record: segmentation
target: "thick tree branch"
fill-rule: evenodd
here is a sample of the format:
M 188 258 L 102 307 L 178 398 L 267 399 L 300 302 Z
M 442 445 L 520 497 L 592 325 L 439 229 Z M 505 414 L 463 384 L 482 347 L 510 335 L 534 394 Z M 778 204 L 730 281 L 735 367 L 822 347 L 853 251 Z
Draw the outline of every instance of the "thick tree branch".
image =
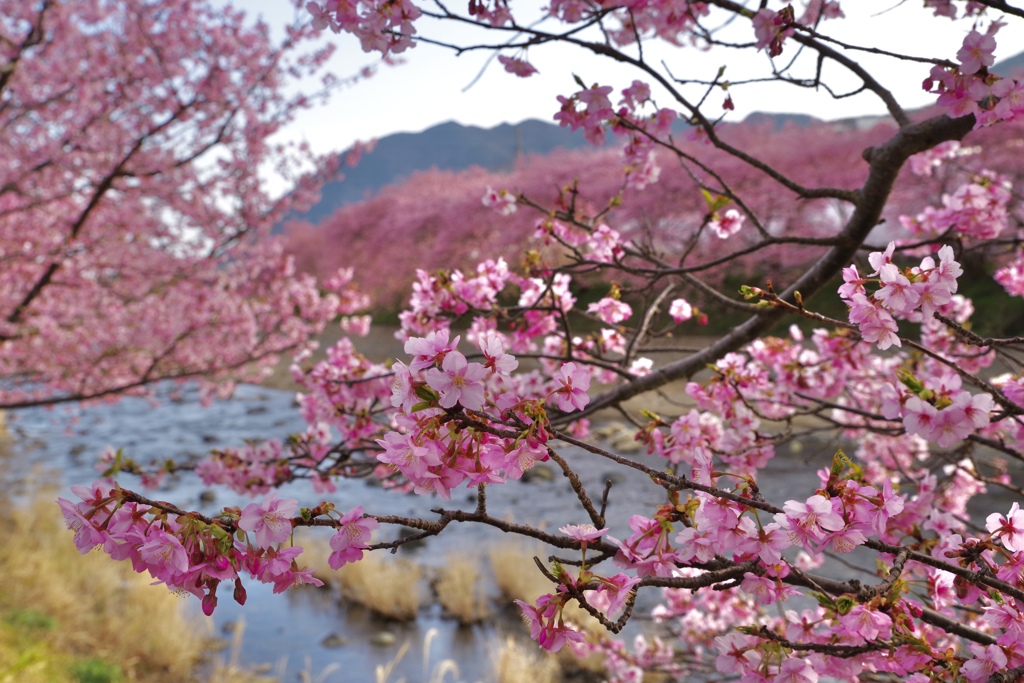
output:
M 858 192 L 859 199 L 845 227 L 835 238 L 835 244 L 814 264 L 781 294 L 784 299 L 792 301 L 794 292 L 799 291 L 805 299 L 819 291 L 834 275 L 851 262 L 860 246 L 878 223 L 901 167 L 909 157 L 946 141 L 962 139 L 974 126 L 973 115 L 955 119 L 940 115 L 902 129 L 884 144 L 865 150 L 864 157 L 870 166 L 865 182 Z M 594 398 L 583 412 L 586 416 L 679 379 L 687 379 L 728 353 L 737 350 L 771 328 L 784 314 L 780 309 L 769 309 L 752 317 L 701 351 L 666 365 L 646 376 L 614 388 Z

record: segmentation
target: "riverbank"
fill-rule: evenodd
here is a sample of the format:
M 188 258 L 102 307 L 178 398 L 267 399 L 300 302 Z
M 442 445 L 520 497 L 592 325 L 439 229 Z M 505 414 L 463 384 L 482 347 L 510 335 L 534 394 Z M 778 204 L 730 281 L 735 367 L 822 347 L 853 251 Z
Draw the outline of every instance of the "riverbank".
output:
M 180 683 L 187 681 L 218 683 L 268 683 L 270 679 L 235 663 L 225 662 L 215 654 L 227 643 L 215 637 L 211 625 L 194 615 L 181 598 L 151 583 L 151 578 L 133 572 L 129 564 L 114 562 L 100 552 L 79 555 L 53 501 L 55 492 L 37 492 L 29 504 L 16 507 L 0 503 L 0 571 L 5 587 L 0 593 L 0 683 Z

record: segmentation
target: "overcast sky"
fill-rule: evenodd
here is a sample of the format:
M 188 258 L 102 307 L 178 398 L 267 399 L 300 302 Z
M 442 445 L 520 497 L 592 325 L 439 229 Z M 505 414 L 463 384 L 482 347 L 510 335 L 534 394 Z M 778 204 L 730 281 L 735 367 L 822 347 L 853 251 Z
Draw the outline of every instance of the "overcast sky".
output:
M 404 131 L 416 132 L 448 120 L 485 127 L 532 118 L 550 120 L 559 106 L 554 96 L 579 90 L 571 78 L 574 72 L 588 84 L 598 82 L 622 88 L 638 75 L 569 47 L 532 47 L 528 57 L 541 73 L 525 80 L 506 73 L 498 62 L 488 62 L 488 52 L 469 52 L 457 57 L 450 50 L 422 45 L 406 53 L 406 65 L 381 68 L 373 78 L 337 92 L 328 106 L 307 114 L 287 134 L 308 139 L 317 150 L 343 149 L 355 142 Z M 918 0 L 844 0 L 847 19 L 828 23 L 828 28 L 849 41 L 921 56 L 945 56 L 952 59 L 972 24 L 932 18 Z M 836 101 L 823 93 L 774 85 L 732 89 L 736 110 L 729 118 L 738 121 L 753 111 L 810 113 L 825 119 L 884 113 L 876 97 L 862 95 Z M 688 46 L 644 53 L 650 64 L 663 60 L 674 75 L 699 73 L 710 79 L 721 65 L 729 65 L 725 76 L 737 79 L 748 69 L 764 69 L 766 54 L 745 50 L 703 52 Z M 919 63 L 896 63 L 886 58 L 876 73 L 882 84 L 896 92 L 905 106 L 916 107 L 935 101 L 920 88 L 929 68 Z M 374 57 L 362 51 L 355 37 L 327 33 L 326 37 L 339 47 L 330 67 L 341 76 L 349 75 L 374 62 Z M 241 3 L 249 12 L 262 15 L 272 26 L 282 27 L 294 14 L 288 0 L 247 0 Z M 997 59 L 1014 55 L 1024 43 L 1024 22 L 1013 21 L 998 34 Z M 750 24 L 734 26 L 736 40 L 753 40 Z M 454 42 L 462 38 L 448 26 L 437 36 Z M 715 113 L 724 95 L 716 92 L 709 101 Z M 861 63 L 870 68 L 872 55 L 864 55 Z M 534 3 L 538 17 L 541 0 L 526 0 Z M 783 58 L 793 53 L 793 46 L 787 45 Z M 829 66 L 832 75 L 840 70 Z M 814 72 L 808 67 L 801 75 Z

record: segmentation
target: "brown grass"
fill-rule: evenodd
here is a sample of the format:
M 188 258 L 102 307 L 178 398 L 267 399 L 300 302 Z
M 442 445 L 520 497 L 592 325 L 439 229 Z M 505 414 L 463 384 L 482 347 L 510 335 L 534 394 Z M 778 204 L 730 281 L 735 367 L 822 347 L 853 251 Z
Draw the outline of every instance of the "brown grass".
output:
M 396 620 L 407 621 L 415 619 L 423 598 L 422 582 L 424 575 L 422 568 L 414 562 L 379 552 L 366 554 L 362 560 L 342 567 L 338 572 L 343 598 L 361 604 L 379 615 Z
M 10 625 L 33 619 L 40 627 L 39 661 L 13 679 L 31 681 L 34 672 L 53 668 L 43 662 L 63 660 L 69 665 L 77 659 L 92 659 L 115 664 L 129 681 L 185 681 L 203 652 L 204 638 L 194 624 L 188 623 L 181 613 L 182 602 L 163 587 L 149 586 L 150 578 L 135 574 L 127 563 L 116 563 L 97 551 L 81 557 L 74 546 L 70 532 L 63 527 L 55 504 L 38 500 L 28 508 L 5 511 L 0 522 L 0 572 L 6 589 L 0 594 L 0 610 Z M 11 658 L 25 658 L 14 651 L 35 646 L 22 639 L 14 646 L 8 636 L 4 659 L 0 659 L 0 680 L 6 667 L 19 666 Z
M 533 559 L 534 555 L 543 558 L 544 554 L 543 546 L 537 542 L 529 542 L 522 539 L 492 546 L 488 550 L 491 571 L 504 602 L 508 604 L 517 599 L 532 603 L 541 595 L 550 592 L 553 588 L 551 582 L 541 574 Z
M 459 669 L 457 663 L 451 659 L 444 659 L 435 664 L 431 664 L 430 653 L 432 643 L 438 632 L 436 628 L 430 628 L 425 634 L 423 644 L 423 654 L 421 680 L 425 683 L 448 683 L 448 674 L 452 676 L 451 683 L 457 683 L 459 679 Z M 393 658 L 387 664 L 379 665 L 375 668 L 375 677 L 376 683 L 406 683 L 406 679 L 400 678 L 392 682 L 391 677 L 400 663 L 404 658 L 411 646 L 411 640 L 406 640 L 401 646 Z
M 246 667 L 240 663 L 241 647 L 245 628 L 244 622 L 240 621 L 235 625 L 227 661 L 221 656 L 215 657 L 211 664 L 208 679 L 211 683 L 275 683 L 280 680 L 282 674 L 266 677 L 255 674 Z
M 524 643 L 508 634 L 498 642 L 493 659 L 493 671 L 495 683 L 556 683 L 562 680 L 562 669 L 556 656 L 541 649 L 534 642 Z
M 210 640 L 209 629 L 198 619 L 184 616 L 188 598 L 176 596 L 163 587 L 150 585 L 151 577 L 133 572 L 129 562 L 115 562 L 98 550 L 84 556 L 79 554 L 52 498 L 48 495 L 16 509 L 0 505 L 0 575 L 4 584 L 0 594 L 0 683 L 71 683 L 79 681 L 169 683 L 194 682 Z M 235 660 L 233 672 L 224 667 L 212 672 L 209 680 L 230 683 L 256 683 L 270 680 L 247 673 Z
M 493 575 L 506 604 L 517 599 L 533 604 L 540 595 L 553 592 L 556 587 L 540 571 L 533 560 L 534 556 L 545 558 L 542 544 L 521 541 L 492 546 L 489 550 L 489 558 Z M 572 623 L 592 640 L 606 637 L 608 633 L 604 626 L 574 602 L 564 607 L 564 618 Z M 603 671 L 603 656 L 593 655 L 581 660 L 572 655 L 568 648 L 564 648 L 552 659 L 558 663 L 561 671 L 582 670 L 599 673 Z
M 433 584 L 439 602 L 447 613 L 454 617 L 463 625 L 470 625 L 487 619 L 491 614 L 487 596 L 481 580 L 480 564 L 478 558 L 459 553 L 449 553 L 444 564 L 437 572 L 437 578 Z
M 328 560 L 331 550 L 326 539 L 309 533 L 296 535 L 296 544 L 303 547 L 302 560 L 326 586 L 340 588 L 343 600 L 357 603 L 384 617 L 401 621 L 409 621 L 415 619 L 424 597 L 424 570 L 414 562 L 382 552 L 365 552 L 362 560 L 348 564 L 336 571 L 329 567 Z
M 339 575 L 337 571 L 329 567 L 328 558 L 332 551 L 326 538 L 321 535 L 317 535 L 307 530 L 297 529 L 294 534 L 295 544 L 302 547 L 303 551 L 300 558 L 302 563 L 313 571 L 315 577 L 323 582 L 325 586 L 334 588 L 340 585 Z

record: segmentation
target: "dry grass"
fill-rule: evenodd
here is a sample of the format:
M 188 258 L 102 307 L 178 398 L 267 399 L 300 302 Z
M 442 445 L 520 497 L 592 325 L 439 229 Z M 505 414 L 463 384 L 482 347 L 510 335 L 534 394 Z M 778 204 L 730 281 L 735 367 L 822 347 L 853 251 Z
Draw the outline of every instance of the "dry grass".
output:
M 381 553 L 367 553 L 362 560 L 342 567 L 337 573 L 344 599 L 361 604 L 379 615 L 396 620 L 407 621 L 415 619 L 422 601 L 424 572 L 420 566 L 408 560 Z
M 151 578 L 134 573 L 128 563 L 116 563 L 98 551 L 80 556 L 52 501 L 38 501 L 27 508 L 4 512 L 0 524 L 0 572 L 6 589 L 0 595 L 0 611 L 10 620 L 33 618 L 49 623 L 43 630 L 45 648 L 50 654 L 65 653 L 69 658 L 116 663 L 126 681 L 185 681 L 202 655 L 206 640 L 194 623 L 187 622 L 182 613 L 182 601 L 162 587 L 149 586 Z M 0 673 L 13 662 L 0 660 Z M 96 663 L 84 666 L 98 671 L 104 667 Z M 27 674 L 19 674 L 14 680 L 32 680 Z
M 519 540 L 492 546 L 488 549 L 488 554 L 492 575 L 506 605 L 516 599 L 532 603 L 541 595 L 550 592 L 553 587 L 550 581 L 541 574 L 534 562 L 533 556 L 543 557 L 544 549 L 541 543 Z
M 487 595 L 481 580 L 480 562 L 477 558 L 455 553 L 448 553 L 445 563 L 438 571 L 438 575 L 434 585 L 438 600 L 446 612 L 457 619 L 462 625 L 470 625 L 487 619 L 491 614 Z
M 544 558 L 544 549 L 542 544 L 521 541 L 493 546 L 489 549 L 489 557 L 492 573 L 504 600 L 508 603 L 517 599 L 533 604 L 540 595 L 553 592 L 554 586 L 540 571 L 533 560 L 534 556 Z M 563 612 L 565 620 L 572 623 L 593 641 L 608 636 L 607 630 L 592 616 L 573 602 L 565 607 Z M 552 660 L 558 662 L 560 671 L 582 670 L 598 673 L 603 673 L 603 656 L 593 655 L 583 659 L 576 658 L 568 648 L 563 648 Z
M 0 607 L 12 627 L 31 621 L 45 636 L 47 654 L 67 653 L 69 657 L 94 660 L 86 668 L 101 670 L 100 660 L 118 664 L 107 669 L 121 668 L 127 680 L 183 680 L 201 654 L 203 641 L 181 616 L 179 601 L 162 589 L 148 587 L 146 578 L 134 574 L 127 565 L 113 562 L 97 552 L 81 557 L 72 544 L 71 536 L 57 521 L 53 504 L 38 502 L 29 509 L 8 512 L 0 528 L 0 572 L 8 589 L 0 599 Z M 20 673 L 19 677 L 44 668 L 42 660 Z
M 508 635 L 499 641 L 493 659 L 493 671 L 495 683 L 556 683 L 563 678 L 562 669 L 556 656 L 537 647 L 535 643 L 523 643 L 512 636 Z
M 214 658 L 211 664 L 208 679 L 211 683 L 275 683 L 280 680 L 280 675 L 267 677 L 254 674 L 239 662 L 244 631 L 244 622 L 236 622 L 233 633 L 229 656 L 226 661 L 220 656 Z
M 447 675 L 452 674 L 451 683 L 458 683 L 459 677 L 459 669 L 456 662 L 451 659 L 444 659 L 431 667 L 430 654 L 432 643 L 438 632 L 436 628 L 430 628 L 424 636 L 421 680 L 425 683 L 448 683 Z M 411 646 L 411 641 L 406 640 L 399 649 L 395 656 L 386 664 L 377 666 L 375 670 L 376 683 L 391 683 L 391 677 L 400 663 L 404 658 Z M 399 678 L 393 683 L 406 683 L 405 678 Z
M 0 576 L 4 579 L 0 596 L 0 683 L 180 683 L 199 679 L 195 676 L 210 641 L 209 633 L 197 619 L 184 616 L 185 598 L 173 595 L 163 586 L 152 586 L 150 577 L 133 572 L 128 562 L 115 562 L 98 550 L 83 556 L 79 554 L 51 496 L 44 496 L 25 506 L 13 509 L 0 505 Z M 270 679 L 253 676 L 235 663 L 233 672 L 224 667 L 212 673 L 209 680 L 230 683 L 262 683 Z
M 303 551 L 300 559 L 303 564 L 313 570 L 315 577 L 323 582 L 326 587 L 336 588 L 340 583 L 338 571 L 330 568 L 328 562 L 329 556 L 332 552 L 327 539 L 322 535 L 317 535 L 307 530 L 299 529 L 295 531 L 295 544 L 302 547 Z
M 417 563 L 382 552 L 367 552 L 360 561 L 343 566 L 339 571 L 329 568 L 328 560 L 331 550 L 325 538 L 307 533 L 296 535 L 296 544 L 303 547 L 303 561 L 325 585 L 340 588 L 344 600 L 357 603 L 384 617 L 401 621 L 409 621 L 415 619 L 424 597 L 424 571 Z

